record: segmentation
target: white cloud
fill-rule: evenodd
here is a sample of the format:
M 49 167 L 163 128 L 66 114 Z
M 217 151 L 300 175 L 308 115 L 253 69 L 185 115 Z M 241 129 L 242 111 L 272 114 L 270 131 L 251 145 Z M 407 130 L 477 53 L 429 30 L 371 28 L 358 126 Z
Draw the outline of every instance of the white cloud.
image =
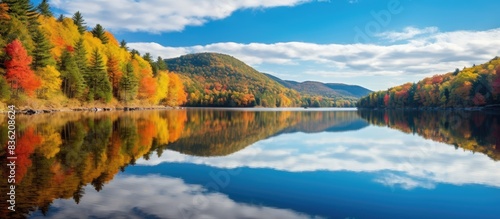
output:
M 51 5 L 70 14 L 80 11 L 89 26 L 93 26 L 98 23 L 111 30 L 143 31 L 156 33 L 170 31 L 181 31 L 187 26 L 198 26 L 210 21 L 222 19 L 227 17 L 237 10 L 246 9 L 270 8 L 284 6 L 293 6 L 311 1 L 309 0 L 105 0 L 52 0 Z
M 400 187 L 404 189 L 409 190 L 420 187 L 420 188 L 433 189 L 435 188 L 435 184 L 424 180 L 420 180 L 404 176 L 401 176 L 393 173 L 388 174 L 374 180 L 377 182 L 389 187 Z
M 500 168 L 500 162 L 494 162 L 484 154 L 458 150 L 451 146 L 385 128 L 375 127 L 370 127 L 354 132 L 309 134 L 298 133 L 291 135 L 283 135 L 260 141 L 242 150 L 230 155 L 222 157 L 197 157 L 181 154 L 175 151 L 165 151 L 161 157 L 153 156 L 148 161 L 141 159 L 137 161 L 137 165 L 156 165 L 163 162 L 176 162 L 200 164 L 223 168 L 236 168 L 240 167 L 259 168 L 270 168 L 283 171 L 295 172 L 324 170 L 380 173 L 374 180 L 380 183 L 391 187 L 396 186 L 408 189 L 419 187 L 431 189 L 437 184 L 444 183 L 457 185 L 470 184 L 477 184 L 500 187 L 500 174 L 490 174 Z M 363 135 L 363 139 L 358 138 Z
M 147 176 L 118 176 L 101 191 L 97 192 L 90 185 L 85 187 L 85 195 L 77 206 L 73 200 L 63 199 L 55 200 L 51 207 L 57 209 L 53 215 L 49 212 L 50 218 L 86 218 L 143 218 L 147 216 L 151 218 L 189 218 L 198 219 L 215 218 L 219 219 L 232 218 L 280 218 L 285 219 L 312 218 L 292 210 L 253 205 L 236 202 L 222 193 L 208 192 L 202 186 L 187 184 L 180 179 L 153 175 Z M 30 218 L 47 218 L 41 215 Z
M 359 44 L 319 44 L 303 42 L 284 42 L 268 44 L 262 43 L 252 43 L 246 44 L 231 42 L 218 43 L 185 47 L 167 47 L 154 43 L 129 43 L 129 46 L 142 52 L 149 52 L 155 56 L 161 56 L 165 58 L 173 58 L 182 54 L 204 52 L 217 52 L 231 55 L 262 71 L 284 72 L 278 69 L 286 69 L 288 74 L 301 75 L 304 80 L 319 80 L 323 81 L 333 78 L 346 78 L 374 76 L 386 77 L 379 82 L 386 87 L 387 82 L 396 80 L 394 76 L 405 76 L 407 81 L 416 80 L 422 77 L 449 72 L 457 68 L 485 62 L 500 54 L 500 29 L 494 29 L 483 31 L 434 32 L 435 28 L 430 27 L 420 30 L 409 29 L 406 34 L 396 37 L 405 38 L 423 33 L 432 33 L 432 34 L 415 38 L 404 43 L 389 45 Z M 260 66 L 272 65 L 276 68 L 260 69 Z M 287 78 L 295 78 L 291 76 Z
M 387 39 L 393 42 L 396 41 L 406 40 L 411 39 L 417 36 L 426 34 L 430 34 L 438 32 L 438 28 L 436 27 L 428 27 L 421 29 L 413 27 L 406 27 L 402 32 L 390 31 L 376 34 L 376 36 L 385 39 Z

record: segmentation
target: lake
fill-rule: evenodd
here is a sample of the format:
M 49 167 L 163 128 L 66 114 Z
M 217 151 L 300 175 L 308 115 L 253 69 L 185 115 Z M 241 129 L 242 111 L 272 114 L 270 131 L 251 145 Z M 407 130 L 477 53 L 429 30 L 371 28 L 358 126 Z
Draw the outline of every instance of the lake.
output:
M 358 111 L 354 109 L 319 109 L 183 109 L 160 111 L 107 112 L 64 112 L 31 116 L 17 115 L 17 127 L 15 213 L 7 210 L 8 204 L 2 200 L 0 218 L 194 218 L 333 218 L 344 219 L 387 218 L 500 218 L 500 116 L 481 112 L 462 112 Z M 0 120 L 0 143 L 7 145 L 7 119 L 5 113 Z M 0 186 L 4 199 L 8 199 L 7 167 L 3 170 Z M 0 159 L 4 166 L 9 161 L 3 149 Z

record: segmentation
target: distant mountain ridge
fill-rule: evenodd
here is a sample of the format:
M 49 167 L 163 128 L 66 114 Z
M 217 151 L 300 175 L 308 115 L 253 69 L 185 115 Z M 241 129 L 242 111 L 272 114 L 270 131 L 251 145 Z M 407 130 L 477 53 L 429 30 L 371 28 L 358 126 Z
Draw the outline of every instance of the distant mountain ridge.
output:
M 367 95 L 372 92 L 372 91 L 361 86 L 355 85 L 351 85 L 339 83 L 325 83 L 314 81 L 308 81 L 300 82 L 289 80 L 283 80 L 275 76 L 266 73 L 262 73 L 270 78 L 286 87 L 299 91 L 299 92 L 314 95 L 318 95 L 330 97 L 346 96 L 350 97 L 359 98 Z
M 243 62 L 229 55 L 216 53 L 196 53 L 165 60 L 169 70 L 180 74 L 186 85 L 188 96 L 187 106 L 237 107 L 251 107 L 255 106 L 272 107 L 293 107 L 300 106 L 323 107 L 342 107 L 353 106 L 359 97 L 365 95 L 371 91 L 358 86 L 331 83 L 325 84 L 318 82 L 298 82 L 282 80 L 274 76 L 262 73 L 249 66 Z

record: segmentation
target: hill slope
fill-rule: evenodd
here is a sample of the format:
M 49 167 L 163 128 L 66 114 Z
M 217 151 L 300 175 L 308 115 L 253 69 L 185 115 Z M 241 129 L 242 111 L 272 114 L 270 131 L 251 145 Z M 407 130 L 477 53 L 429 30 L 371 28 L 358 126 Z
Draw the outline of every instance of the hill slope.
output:
M 352 97 L 343 98 L 345 96 L 339 93 L 331 96 L 336 98 L 327 98 L 328 96 L 315 93 L 306 93 L 295 90 L 292 86 L 283 83 L 282 79 L 276 78 L 271 78 L 247 65 L 243 62 L 229 55 L 213 53 L 199 53 L 186 55 L 176 58 L 165 60 L 170 71 L 178 72 L 185 81 L 188 95 L 187 106 L 233 106 L 250 107 L 254 106 L 275 107 L 314 106 L 352 106 L 356 99 Z M 325 89 L 330 90 L 327 86 Z
M 386 108 L 415 107 L 470 107 L 500 104 L 500 58 L 496 57 L 486 63 L 461 70 L 457 69 L 453 72 L 448 73 L 441 75 L 435 75 L 424 79 L 416 83 L 408 83 L 398 86 L 390 88 L 385 91 L 374 92 L 365 97 L 361 98 L 357 105 L 358 107 L 373 108 L 377 107 Z
M 241 106 L 245 107 L 254 106 L 279 107 L 294 106 L 300 105 L 299 93 L 291 89 L 289 89 L 270 79 L 239 60 L 228 55 L 212 53 L 200 53 L 186 55 L 176 58 L 165 60 L 170 71 L 179 72 L 187 82 L 188 101 L 187 105 L 196 106 Z
M 360 86 L 356 85 L 350 85 L 338 83 L 325 83 L 314 81 L 310 81 L 300 82 L 288 80 L 283 80 L 275 76 L 265 73 L 264 74 L 268 77 L 286 87 L 292 89 L 296 90 L 304 94 L 317 95 L 334 98 L 337 97 L 344 97 L 359 98 L 367 95 L 372 91 Z

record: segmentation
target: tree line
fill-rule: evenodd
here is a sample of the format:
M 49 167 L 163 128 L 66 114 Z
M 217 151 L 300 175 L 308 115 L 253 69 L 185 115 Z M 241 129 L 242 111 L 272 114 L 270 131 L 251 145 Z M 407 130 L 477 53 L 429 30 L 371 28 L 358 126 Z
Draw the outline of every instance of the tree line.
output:
M 471 66 L 473 67 L 458 69 L 452 72 L 441 75 L 436 75 L 424 79 L 416 83 L 408 83 L 398 86 L 390 88 L 385 91 L 374 92 L 360 99 L 357 106 L 364 108 L 405 108 L 409 107 L 413 108 L 424 107 L 478 107 L 495 104 L 500 104 L 500 58 L 496 57 L 485 64 Z
M 0 80 L 0 101 L 12 103 L 24 104 L 34 100 L 50 103 L 62 102 L 91 103 L 97 102 L 104 103 L 115 102 L 145 104 L 161 104 L 175 106 L 184 104 L 187 96 L 184 90 L 184 84 L 178 75 L 168 71 L 166 64 L 161 57 L 154 58 L 148 53 L 141 55 L 137 50 L 129 50 L 125 41 L 118 42 L 111 33 L 107 31 L 99 23 L 91 29 L 87 28 L 83 15 L 77 11 L 71 18 L 67 18 L 62 15 L 57 18 L 53 16 L 47 0 L 43 0 L 37 7 L 32 6 L 29 0 L 7 0 L 0 3 L 0 49 Z

